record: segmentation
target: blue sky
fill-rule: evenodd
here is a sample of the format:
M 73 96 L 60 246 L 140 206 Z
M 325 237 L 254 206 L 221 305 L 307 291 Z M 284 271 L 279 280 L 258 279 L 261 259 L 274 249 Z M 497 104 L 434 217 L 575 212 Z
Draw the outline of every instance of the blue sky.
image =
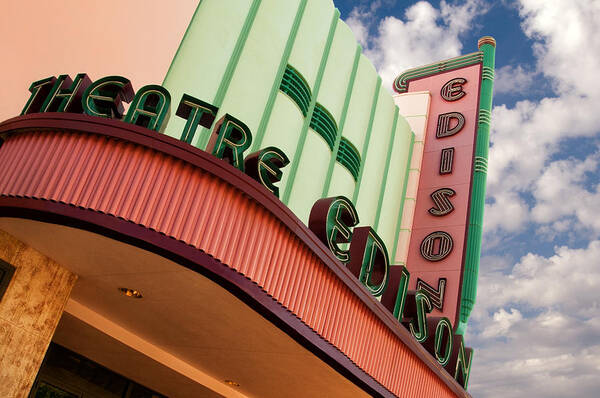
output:
M 392 78 L 408 68 L 475 51 L 478 37 L 491 34 L 497 40 L 495 89 L 483 248 L 477 302 L 466 335 L 467 344 L 476 348 L 469 390 L 475 397 L 596 397 L 600 386 L 600 239 L 600 190 L 598 172 L 600 161 L 600 114 L 597 103 L 600 98 L 600 82 L 595 75 L 600 68 L 600 45 L 597 40 L 597 26 L 600 21 L 600 2 L 593 0 L 509 0 L 499 1 L 471 0 L 416 2 L 388 0 L 374 1 L 336 0 L 336 5 L 389 86 Z

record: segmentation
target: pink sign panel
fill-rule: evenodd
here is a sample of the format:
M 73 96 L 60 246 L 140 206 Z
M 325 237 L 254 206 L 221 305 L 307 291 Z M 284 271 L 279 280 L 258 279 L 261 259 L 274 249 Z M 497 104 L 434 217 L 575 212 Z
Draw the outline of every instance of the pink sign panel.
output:
M 475 149 L 481 73 L 481 63 L 470 66 L 410 81 L 408 92 L 429 91 L 431 95 L 430 113 L 425 135 L 424 150 L 412 231 L 407 261 L 407 267 L 410 273 L 410 290 L 424 289 L 431 299 L 433 316 L 445 316 L 457 327 L 461 295 L 463 267 L 469 216 L 469 207 Z

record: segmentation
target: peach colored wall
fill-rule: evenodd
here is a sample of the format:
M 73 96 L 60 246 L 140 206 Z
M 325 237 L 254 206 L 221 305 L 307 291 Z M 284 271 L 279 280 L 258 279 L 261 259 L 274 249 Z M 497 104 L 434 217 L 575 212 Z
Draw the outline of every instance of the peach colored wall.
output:
M 17 1 L 7 0 L 0 2 L 0 13 L 2 20 L 0 27 L 0 47 L 2 51 L 2 94 L 0 98 L 0 121 L 16 116 L 20 113 L 30 95 L 28 88 L 32 82 L 51 76 L 68 74 L 72 77 L 81 72 L 87 73 L 94 80 L 111 75 L 121 75 L 131 80 L 135 90 L 147 84 L 161 84 L 199 0 L 177 0 L 176 7 L 169 2 L 158 0 L 119 0 L 85 1 L 77 0 L 43 1 L 29 0 Z
M 431 313 L 435 316 L 447 316 L 455 327 L 460 300 L 463 254 L 468 224 L 468 212 L 471 187 L 471 173 L 474 155 L 480 79 L 480 63 L 468 67 L 435 75 L 409 82 L 409 92 L 428 90 L 431 94 L 431 103 L 426 131 L 424 150 L 411 235 L 408 252 L 407 267 L 411 274 L 409 289 L 415 289 L 418 277 L 437 289 L 439 278 L 447 278 L 442 312 L 436 309 Z M 453 248 L 449 255 L 440 261 L 432 262 L 423 258 L 420 252 L 420 246 L 425 236 L 436 231 L 444 231 L 451 235 L 453 242 Z M 437 138 L 436 133 L 439 114 L 459 111 L 465 118 L 465 123 L 462 129 L 452 136 Z M 434 204 L 429 194 L 440 188 L 451 188 L 457 193 L 449 198 L 454 207 L 452 212 L 443 216 L 433 216 L 428 211 Z M 445 101 L 440 94 L 440 90 L 446 82 L 459 77 L 466 79 L 463 89 L 466 95 L 456 101 Z M 439 175 L 441 149 L 455 147 L 452 174 Z

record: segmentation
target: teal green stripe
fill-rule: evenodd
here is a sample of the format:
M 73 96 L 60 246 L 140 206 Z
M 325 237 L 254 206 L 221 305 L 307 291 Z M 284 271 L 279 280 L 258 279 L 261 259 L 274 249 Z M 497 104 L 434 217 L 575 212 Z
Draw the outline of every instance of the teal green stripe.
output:
M 380 190 L 379 199 L 374 224 L 375 228 L 379 228 L 379 221 L 381 213 L 382 204 L 383 202 L 389 169 L 391 161 L 392 152 L 396 130 L 399 114 L 399 110 L 397 106 L 395 106 L 395 111 L 391 134 L 388 146 L 388 151 L 386 159 L 385 167 Z
M 270 94 L 258 127 L 255 135 L 251 149 L 251 152 L 258 150 L 262 145 L 267 126 L 271 116 L 282 79 L 286 69 L 289 58 L 306 6 L 308 0 L 301 0 L 287 41 L 285 47 L 274 82 L 273 83 Z
M 313 116 L 310 122 L 309 127 L 316 131 L 320 135 L 321 135 L 326 142 L 330 150 L 332 150 L 334 145 L 337 134 L 337 127 L 332 115 L 321 105 L 318 102 L 315 106 L 313 113 Z
M 310 121 L 314 110 L 325 68 L 328 58 L 340 13 L 338 9 L 335 9 L 333 16 L 324 50 L 320 63 L 316 79 L 310 106 L 308 114 L 304 121 L 294 156 L 290 165 L 289 174 L 284 193 L 282 197 L 282 202 L 287 205 L 289 201 L 289 199 L 299 164 L 301 155 L 303 150 Z
M 471 198 L 469 218 L 469 226 L 466 245 L 466 254 L 464 264 L 461 292 L 461 304 L 457 330 L 457 334 L 464 334 L 471 311 L 475 303 L 477 291 L 477 283 L 481 251 L 483 216 L 485 204 L 486 182 L 486 171 L 475 167 L 478 162 L 487 161 L 489 145 L 489 119 L 478 122 L 473 178 L 471 192 Z M 493 86 L 493 80 L 487 76 L 481 80 L 479 116 L 491 114 Z M 495 61 L 495 47 L 490 44 L 484 44 L 481 49 L 483 53 L 483 68 L 493 73 Z
M 300 109 L 303 116 L 306 116 L 310 105 L 311 97 L 310 90 L 307 83 L 295 69 L 288 64 L 283 75 L 279 90 L 288 96 L 289 96 Z
M 378 98 L 382 82 L 381 77 L 378 76 L 376 85 L 375 92 L 372 103 L 370 117 L 363 146 L 361 157 L 361 165 L 359 175 L 356 183 L 354 192 L 352 202 L 356 205 L 363 173 L 367 160 L 367 155 L 374 119 L 376 108 L 377 108 Z
M 392 264 L 395 260 L 401 226 L 402 222 L 403 210 L 406 198 L 406 193 L 407 189 L 410 170 L 410 166 L 412 159 L 413 152 L 415 140 L 415 136 L 413 132 L 411 132 L 411 138 L 407 162 L 405 166 L 405 176 L 403 185 L 403 189 L 401 197 L 401 203 L 397 219 L 397 223 L 394 237 L 395 239 L 393 249 L 391 256 L 392 260 Z
M 244 24 L 236 42 L 233 52 L 226 67 L 225 71 L 212 104 L 217 107 L 221 107 L 227 91 L 240 58 L 254 21 L 260 5 L 261 0 L 254 0 L 247 15 Z M 206 146 L 211 135 L 205 131 L 209 129 L 203 128 L 198 141 L 197 147 L 204 149 Z
M 352 96 L 353 89 L 358 67 L 362 48 L 358 45 L 355 52 L 354 61 L 346 92 L 346 95 L 340 118 L 339 127 L 333 149 L 322 193 L 322 197 L 326 197 L 328 194 L 331 182 L 332 176 L 338 153 L 344 127 L 349 106 L 350 100 Z
M 198 4 L 190 21 L 187 27 L 183 37 L 178 47 L 175 55 L 171 63 L 163 81 L 162 85 L 165 86 L 167 85 L 166 82 L 169 77 L 172 70 L 173 66 L 177 59 L 184 42 L 185 42 L 188 35 L 191 27 L 197 15 L 203 0 L 199 0 Z
M 340 164 L 349 170 L 353 177 L 355 181 L 357 181 L 361 163 L 360 155 L 354 145 L 346 138 L 342 136 L 340 143 L 336 159 Z

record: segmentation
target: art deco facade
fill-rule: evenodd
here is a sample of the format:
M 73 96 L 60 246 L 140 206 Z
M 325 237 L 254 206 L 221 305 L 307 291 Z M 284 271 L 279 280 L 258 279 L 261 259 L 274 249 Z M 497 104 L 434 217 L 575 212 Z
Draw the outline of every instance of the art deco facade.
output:
M 0 123 L 0 333 L 0 395 L 11 397 L 307 397 L 361 396 L 444 397 L 465 396 L 472 353 L 462 338 L 475 297 L 485 182 L 495 43 L 492 38 L 481 38 L 478 52 L 405 72 L 395 80 L 395 95 L 390 94 L 330 1 L 203 0 L 198 7 L 163 83 L 134 89 L 126 77 L 52 77 L 34 82 L 22 115 Z

